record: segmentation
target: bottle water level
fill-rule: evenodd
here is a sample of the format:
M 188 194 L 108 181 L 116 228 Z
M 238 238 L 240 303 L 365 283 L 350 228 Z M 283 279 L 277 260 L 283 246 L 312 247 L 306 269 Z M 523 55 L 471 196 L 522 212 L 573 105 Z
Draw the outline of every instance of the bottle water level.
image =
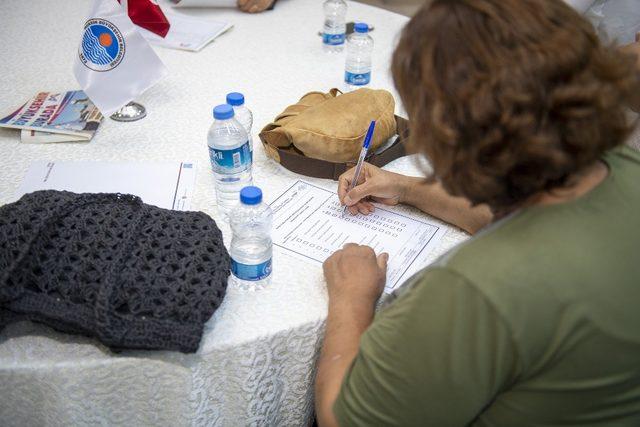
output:
M 270 283 L 272 267 L 272 249 L 271 230 L 273 214 L 269 205 L 262 202 L 262 193 L 260 188 L 250 186 L 242 189 L 240 193 L 240 203 L 234 211 L 230 221 L 233 235 L 229 251 L 232 261 L 232 283 L 238 288 L 248 290 L 262 289 Z
M 323 48 L 325 52 L 332 53 L 337 53 L 342 52 L 344 48 L 345 30 L 338 26 L 332 26 L 333 22 L 326 21 L 323 30 Z
M 219 208 L 224 214 L 228 216 L 230 212 L 238 203 L 238 195 L 242 188 L 252 184 L 252 175 L 250 170 L 246 170 L 241 172 L 224 174 L 215 173 L 216 185 L 216 197 Z
M 234 116 L 247 132 L 250 146 L 249 147 L 253 153 L 252 127 L 253 121 L 253 114 L 246 105 L 244 94 L 237 92 L 232 92 L 227 95 L 226 100 L 228 104 L 233 106 L 234 112 Z
M 347 44 L 347 51 L 345 69 L 345 91 L 350 91 L 358 89 L 369 84 L 371 79 L 373 40 L 368 33 L 368 25 L 365 23 L 356 23 L 354 27 L 355 32 L 348 37 Z
M 271 281 L 272 255 L 272 244 L 270 239 L 253 239 L 245 239 L 231 247 L 230 254 L 233 266 L 232 268 L 233 272 L 232 276 L 234 284 L 239 288 L 245 290 L 256 290 L 261 289 L 269 285 Z M 250 277 L 252 276 L 261 279 L 253 280 L 243 280 L 242 277 Z
M 218 208 L 226 216 L 232 208 L 238 204 L 239 195 L 242 188 L 251 184 L 252 178 L 251 172 L 252 168 L 252 154 L 250 150 L 247 133 L 234 117 L 234 112 L 232 106 L 225 104 L 214 107 L 214 121 L 207 135 L 207 140 L 212 169 L 214 174 Z
M 323 47 L 326 52 L 341 52 L 344 48 L 346 36 L 346 19 L 347 5 L 344 0 L 326 0 L 323 5 L 325 17 L 323 28 Z

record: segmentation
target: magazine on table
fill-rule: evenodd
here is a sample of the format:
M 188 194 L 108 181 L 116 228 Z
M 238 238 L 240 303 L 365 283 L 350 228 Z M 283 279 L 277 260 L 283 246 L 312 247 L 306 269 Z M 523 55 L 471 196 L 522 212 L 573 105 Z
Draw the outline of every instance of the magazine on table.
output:
M 46 132 L 31 130 L 26 130 L 21 130 L 20 138 L 22 143 L 37 144 L 51 143 L 62 142 L 88 142 L 87 138 L 83 136 L 75 136 L 71 135 Z
M 103 116 L 82 90 L 77 90 L 57 93 L 53 92 L 40 92 L 24 104 L 11 112 L 0 117 L 0 127 L 22 129 L 22 142 L 33 142 L 37 143 L 50 142 L 81 141 L 89 141 L 93 136 L 101 123 Z

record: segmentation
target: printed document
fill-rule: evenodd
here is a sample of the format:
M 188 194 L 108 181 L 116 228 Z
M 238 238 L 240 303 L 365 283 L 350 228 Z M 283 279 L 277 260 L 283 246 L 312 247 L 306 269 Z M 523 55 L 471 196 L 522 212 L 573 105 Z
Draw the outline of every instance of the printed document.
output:
M 168 8 L 163 8 L 163 11 L 171 24 L 168 34 L 163 38 L 141 27 L 138 27 L 139 32 L 152 44 L 163 47 L 196 52 L 200 50 L 212 41 L 232 27 L 230 23 L 202 19 L 183 14 L 176 13 Z
M 115 163 L 83 161 L 46 161 L 44 162 L 34 162 L 29 169 L 16 196 L 20 197 L 33 191 L 50 189 L 78 193 L 119 193 L 139 196 L 145 203 L 167 209 L 189 211 L 195 187 L 195 164 L 190 162 L 178 162 L 137 163 L 129 162 Z
M 385 252 L 389 253 L 389 259 L 385 292 L 390 292 L 400 285 L 412 275 L 426 266 L 427 255 L 436 247 L 446 230 L 439 224 L 397 213 L 380 206 L 372 214 L 352 216 L 347 212 L 342 218 L 342 209 L 337 194 L 303 181 L 298 181 L 271 204 L 274 213 L 273 236 L 273 244 L 297 256 L 321 264 L 335 251 L 342 248 L 346 243 L 355 243 L 372 247 L 377 254 Z
M 171 0 L 175 7 L 197 7 L 232 8 L 237 8 L 237 0 Z

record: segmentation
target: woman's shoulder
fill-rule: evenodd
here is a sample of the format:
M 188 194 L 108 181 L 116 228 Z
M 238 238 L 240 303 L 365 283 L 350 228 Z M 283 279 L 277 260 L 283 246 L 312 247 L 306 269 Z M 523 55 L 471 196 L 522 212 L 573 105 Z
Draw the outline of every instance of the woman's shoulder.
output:
M 627 173 L 631 174 L 640 175 L 640 151 L 626 145 L 622 145 L 611 150 L 603 156 L 603 160 L 608 164 L 610 168 L 615 168 L 616 170 L 623 170 Z

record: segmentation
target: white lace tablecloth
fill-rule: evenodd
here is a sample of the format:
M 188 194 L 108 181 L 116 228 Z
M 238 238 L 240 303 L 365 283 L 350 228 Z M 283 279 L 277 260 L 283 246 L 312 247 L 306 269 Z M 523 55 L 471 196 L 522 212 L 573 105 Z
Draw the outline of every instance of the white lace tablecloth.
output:
M 188 355 L 171 352 L 112 352 L 94 340 L 58 333 L 46 327 L 26 322 L 13 324 L 0 333 L 0 426 L 152 425 L 156 426 L 261 425 L 295 426 L 309 424 L 313 410 L 313 375 L 327 309 L 326 290 L 320 266 L 275 253 L 273 286 L 261 292 L 242 292 L 231 288 L 221 307 L 208 323 L 198 353 Z M 236 11 L 199 10 L 186 13 L 232 22 L 235 28 L 198 53 L 156 49 L 171 75 L 138 99 L 148 108 L 148 118 L 131 124 L 105 120 L 92 142 L 42 145 L 21 144 L 17 132 L 0 128 L 0 205 L 11 201 L 32 160 L 152 161 L 157 160 L 196 160 L 198 167 L 194 208 L 220 219 L 215 203 L 214 182 L 208 163 L 206 140 L 212 106 L 223 102 L 226 93 L 233 90 L 243 92 L 255 117 L 254 140 L 260 127 L 309 90 L 327 90 L 342 83 L 344 55 L 324 55 L 317 32 L 322 22 L 320 0 L 279 0 L 275 11 L 249 16 Z M 0 62 L 0 106 L 17 106 L 40 90 L 62 91 L 78 87 L 71 70 L 90 0 L 3 0 L 0 18 L 0 39 L 3 43 Z M 350 1 L 348 20 L 362 20 L 374 26 L 375 51 L 372 87 L 392 89 L 389 67 L 392 50 L 405 17 Z M 256 144 L 255 182 L 262 187 L 269 202 L 299 177 L 266 158 L 260 145 Z M 464 238 L 460 231 L 451 229 L 431 258 L 435 258 Z M 390 164 L 389 169 L 417 174 L 418 170 L 408 157 Z M 335 182 L 313 179 L 309 181 L 336 190 Z M 227 242 L 230 238 L 229 226 L 219 221 Z

